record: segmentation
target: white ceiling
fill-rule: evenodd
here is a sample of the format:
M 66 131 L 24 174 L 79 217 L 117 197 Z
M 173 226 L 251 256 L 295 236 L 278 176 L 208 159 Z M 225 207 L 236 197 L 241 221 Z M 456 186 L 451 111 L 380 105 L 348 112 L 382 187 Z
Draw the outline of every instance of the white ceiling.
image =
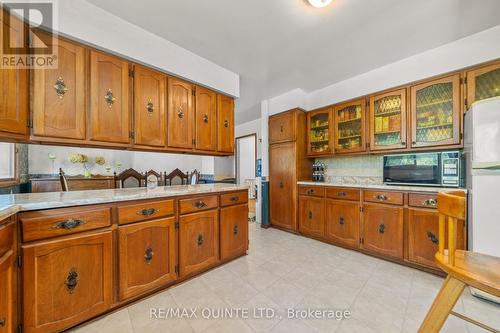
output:
M 311 91 L 346 79 L 362 73 L 500 24 L 500 0 L 334 0 L 333 4 L 323 9 L 314 9 L 302 0 L 87 0 L 95 5 L 183 47 L 230 70 L 240 74 L 240 97 L 236 105 L 236 120 L 238 124 L 260 117 L 260 101 L 283 93 L 295 88 Z

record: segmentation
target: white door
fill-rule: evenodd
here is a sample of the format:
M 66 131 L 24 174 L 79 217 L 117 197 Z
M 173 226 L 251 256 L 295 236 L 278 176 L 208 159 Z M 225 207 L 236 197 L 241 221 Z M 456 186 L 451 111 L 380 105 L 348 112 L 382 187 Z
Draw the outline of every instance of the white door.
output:
M 255 180 L 256 172 L 255 168 L 256 166 L 256 135 L 251 135 L 243 137 L 240 138 L 236 138 L 236 179 L 238 184 L 244 184 L 247 179 Z

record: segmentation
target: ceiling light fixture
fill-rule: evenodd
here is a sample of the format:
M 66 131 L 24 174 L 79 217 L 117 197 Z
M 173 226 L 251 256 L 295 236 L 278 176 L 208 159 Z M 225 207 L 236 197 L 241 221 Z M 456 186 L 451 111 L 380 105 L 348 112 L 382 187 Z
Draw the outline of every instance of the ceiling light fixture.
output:
M 333 0 L 308 0 L 308 1 L 313 7 L 320 8 L 328 6 Z

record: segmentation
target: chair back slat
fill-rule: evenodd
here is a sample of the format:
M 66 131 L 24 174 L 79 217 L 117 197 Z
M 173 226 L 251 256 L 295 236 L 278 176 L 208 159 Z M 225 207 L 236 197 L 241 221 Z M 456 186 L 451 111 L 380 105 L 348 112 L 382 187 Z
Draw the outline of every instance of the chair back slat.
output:
M 69 189 L 67 179 L 65 174 L 62 168 L 59 168 L 59 177 L 61 185 L 62 191 L 65 192 L 69 191 Z
M 180 169 L 176 168 L 176 169 L 171 172 L 171 173 L 167 175 L 165 171 L 164 180 L 165 186 L 180 185 L 184 185 L 188 184 L 188 173 L 183 173 Z
M 439 232 L 439 243 L 438 245 L 440 254 L 444 255 L 445 251 L 445 245 L 446 219 L 448 223 L 448 264 L 453 265 L 455 264 L 455 253 L 457 245 L 458 220 L 466 220 L 466 194 L 462 191 L 452 191 L 450 192 L 444 192 L 438 193 Z

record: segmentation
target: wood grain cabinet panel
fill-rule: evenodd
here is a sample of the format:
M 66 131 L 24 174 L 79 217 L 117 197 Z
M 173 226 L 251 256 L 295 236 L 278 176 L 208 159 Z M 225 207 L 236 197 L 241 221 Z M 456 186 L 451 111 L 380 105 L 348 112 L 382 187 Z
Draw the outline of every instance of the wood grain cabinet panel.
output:
M 359 201 L 361 196 L 360 189 L 340 188 L 330 187 L 326 189 L 326 197 L 329 198 L 341 200 Z
M 334 132 L 335 144 L 334 142 L 335 153 L 354 153 L 366 151 L 366 140 L 365 121 L 366 103 L 365 99 L 361 99 L 335 105 L 333 110 L 334 114 L 333 118 L 335 122 Z
M 193 89 L 193 86 L 189 83 L 174 78 L 168 77 L 168 100 L 167 123 L 167 146 L 175 148 L 187 148 L 192 149 L 194 137 L 193 133 L 194 129 Z
M 325 221 L 326 227 L 326 238 L 337 244 L 344 245 L 355 248 L 359 247 L 360 233 L 360 208 L 359 203 L 326 199 L 326 217 Z
M 167 79 L 166 75 L 148 69 L 142 66 L 137 65 L 134 69 L 134 143 L 138 145 L 161 147 L 165 146 L 166 140 L 166 91 Z
M 217 209 L 208 211 L 184 215 L 179 218 L 179 270 L 180 276 L 190 275 L 201 271 L 219 262 L 219 214 Z
M 4 222 L 0 221 L 1 226 L 0 227 L 0 324 L 0 333 L 11 333 L 17 331 L 17 293 L 17 267 L 16 254 L 15 227 L 15 223 Z
M 145 202 L 138 202 L 126 205 L 121 205 L 117 208 L 118 218 L 118 224 L 127 224 L 146 220 L 156 218 L 164 217 L 174 215 L 175 211 L 174 202 L 176 202 L 172 199 L 168 199 L 166 200 L 161 200 Z
M 243 204 L 248 202 L 248 192 L 246 191 L 240 191 L 242 192 L 229 193 L 221 194 L 220 199 L 220 203 L 221 207 L 239 204 Z
M 230 97 L 218 94 L 217 97 L 217 118 L 218 126 L 217 124 L 218 140 L 218 151 L 223 152 L 234 153 L 234 99 Z
M 195 146 L 197 150 L 215 151 L 217 148 L 217 121 L 216 117 L 217 113 L 216 104 L 217 100 L 216 93 L 208 89 L 196 86 L 196 93 L 196 135 Z
M 378 191 L 377 191 L 368 190 L 364 191 L 364 201 L 378 203 L 390 204 L 399 205 L 403 205 L 404 201 L 404 194 L 401 192 Z
M 118 231 L 119 239 L 119 298 L 122 300 L 134 296 L 161 286 L 175 280 L 177 276 L 175 269 L 177 257 L 176 244 L 175 218 L 171 217 L 172 218 L 160 219 L 124 226 L 120 226 Z
M 363 231 L 363 248 L 385 256 L 403 259 L 403 229 L 404 213 L 402 207 L 396 207 L 385 205 L 378 205 L 364 204 Z
M 180 214 L 184 214 L 194 212 L 216 208 L 218 207 L 218 196 L 213 195 L 211 196 L 207 196 L 193 197 L 179 200 L 179 210 Z
M 332 136 L 333 132 L 333 114 L 331 106 L 320 110 L 307 112 L 307 155 L 311 157 L 332 154 L 333 152 Z
M 303 195 L 319 197 L 324 197 L 325 195 L 325 189 L 324 187 L 316 186 L 307 186 L 301 185 L 303 186 L 299 186 L 298 193 L 299 195 Z
M 130 116 L 129 101 L 130 97 L 129 92 L 129 66 L 128 62 L 113 56 L 95 51 L 91 51 L 90 56 L 90 139 L 96 141 L 125 144 L 130 142 Z
M 274 116 L 269 118 L 269 144 L 281 143 L 283 142 L 294 141 L 296 138 L 296 116 L 294 112 L 286 112 Z
M 240 205 L 223 208 L 220 211 L 220 240 L 221 260 L 226 260 L 241 255 L 245 254 L 248 249 L 248 204 Z
M 50 332 L 59 331 L 86 320 L 109 309 L 113 296 L 112 259 L 113 255 L 112 244 L 112 233 L 110 231 L 91 235 L 81 235 L 22 247 L 23 255 L 23 297 L 24 311 L 23 316 L 25 332 Z
M 298 202 L 299 200 L 299 230 L 302 234 L 311 236 L 316 237 L 323 237 L 325 233 L 325 225 L 324 221 L 325 209 L 325 204 L 323 199 L 321 198 L 308 197 L 300 196 Z
M 54 69 L 33 69 L 33 90 L 32 94 L 33 102 L 33 129 L 31 133 L 35 136 L 84 140 L 86 135 L 86 52 L 85 47 L 59 38 L 53 46 L 58 48 L 58 66 Z M 39 35 L 47 46 L 53 41 L 51 35 L 44 34 Z

